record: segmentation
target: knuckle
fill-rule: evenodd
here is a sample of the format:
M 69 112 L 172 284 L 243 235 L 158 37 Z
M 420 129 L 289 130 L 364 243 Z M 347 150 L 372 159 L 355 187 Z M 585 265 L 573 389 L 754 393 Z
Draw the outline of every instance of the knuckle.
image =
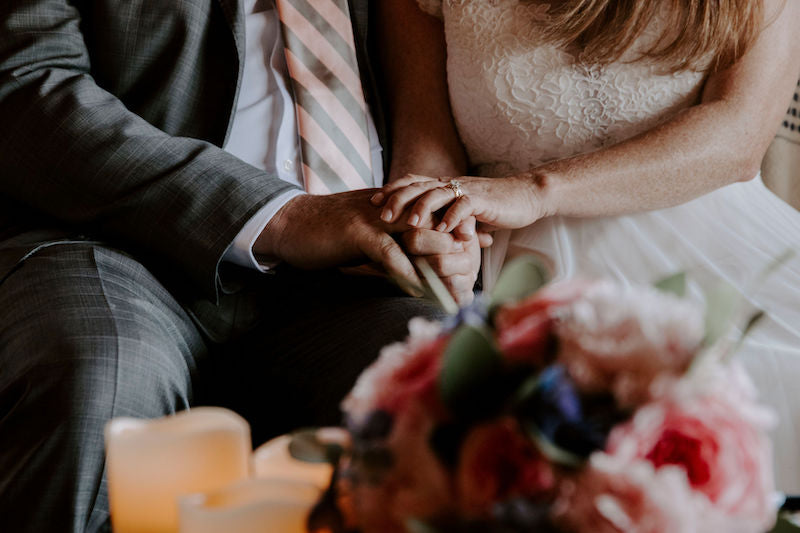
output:
M 425 206 L 429 209 L 441 199 L 442 195 L 442 189 L 437 188 L 432 190 L 426 194 L 422 200 L 425 202 Z
M 393 257 L 394 257 L 396 244 L 390 237 L 386 236 L 386 238 L 381 240 L 379 247 L 379 254 L 382 259 L 386 262 L 390 262 Z
M 453 277 L 456 278 L 454 283 L 458 290 L 465 292 L 471 292 L 474 281 L 471 276 L 463 275 L 457 275 Z
M 416 230 L 410 230 L 403 233 L 402 238 L 403 243 L 408 251 L 414 254 L 418 254 L 422 251 L 424 243 L 424 239 L 420 231 Z
M 460 220 L 459 213 L 453 209 L 449 209 L 443 216 L 443 220 L 449 224 L 454 224 Z
M 431 267 L 440 275 L 444 274 L 448 266 L 448 262 L 445 256 L 439 255 L 432 255 L 427 257 L 427 259 Z
M 388 209 L 396 210 L 399 205 L 401 204 L 403 195 L 401 190 L 400 192 L 393 193 L 387 201 L 385 205 Z

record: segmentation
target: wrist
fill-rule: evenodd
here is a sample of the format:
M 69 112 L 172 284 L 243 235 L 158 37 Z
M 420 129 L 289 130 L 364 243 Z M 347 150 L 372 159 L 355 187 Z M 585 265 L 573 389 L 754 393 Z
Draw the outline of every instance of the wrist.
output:
M 559 204 L 559 192 L 558 181 L 554 174 L 543 169 L 534 169 L 519 176 L 522 183 L 533 212 L 537 213 L 537 219 L 556 215 L 560 213 Z
M 410 173 L 433 177 L 454 177 L 464 175 L 467 167 L 465 155 L 460 151 L 437 145 L 435 142 L 425 143 L 424 148 L 418 148 L 413 150 L 396 146 L 393 148 L 392 161 L 388 182 L 401 178 Z
M 253 253 L 257 258 L 264 257 L 269 258 L 269 260 L 283 261 L 285 259 L 283 250 L 288 228 L 290 224 L 291 214 L 296 204 L 304 195 L 290 199 L 285 205 L 283 205 L 263 229 L 253 245 Z

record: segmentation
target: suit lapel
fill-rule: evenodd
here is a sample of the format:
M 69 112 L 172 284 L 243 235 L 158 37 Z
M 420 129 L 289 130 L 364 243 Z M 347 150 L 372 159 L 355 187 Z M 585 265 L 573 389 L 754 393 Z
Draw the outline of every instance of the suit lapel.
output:
M 236 84 L 229 110 L 229 118 L 227 122 L 227 128 L 224 134 L 222 142 L 219 146 L 223 146 L 227 140 L 230 133 L 237 104 L 244 69 L 245 53 L 245 28 L 244 15 L 241 3 L 241 0 L 213 0 L 219 4 L 231 34 L 237 55 L 236 59 L 235 72 L 230 72 L 236 76 L 230 81 Z
M 240 69 L 244 62 L 245 38 L 244 17 L 241 6 L 241 0 L 216 0 L 220 5 L 233 35 L 236 47 Z

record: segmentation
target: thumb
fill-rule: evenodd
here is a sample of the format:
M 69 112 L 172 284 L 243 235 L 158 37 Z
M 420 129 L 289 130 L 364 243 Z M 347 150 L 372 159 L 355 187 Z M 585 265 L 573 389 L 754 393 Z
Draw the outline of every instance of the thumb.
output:
M 490 247 L 493 243 L 493 238 L 491 234 L 487 232 L 482 231 L 478 231 L 477 235 L 480 246 L 480 248 L 486 248 Z

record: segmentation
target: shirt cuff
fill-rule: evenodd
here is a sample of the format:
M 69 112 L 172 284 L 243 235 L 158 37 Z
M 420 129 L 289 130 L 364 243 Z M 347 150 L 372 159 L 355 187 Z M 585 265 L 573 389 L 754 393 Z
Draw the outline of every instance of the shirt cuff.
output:
M 301 190 L 293 189 L 277 196 L 262 207 L 242 228 L 224 254 L 222 260 L 247 268 L 251 268 L 262 272 L 266 272 L 278 265 L 280 261 L 257 260 L 253 252 L 253 246 L 263 230 L 269 222 L 286 203 L 297 196 L 307 194 Z

